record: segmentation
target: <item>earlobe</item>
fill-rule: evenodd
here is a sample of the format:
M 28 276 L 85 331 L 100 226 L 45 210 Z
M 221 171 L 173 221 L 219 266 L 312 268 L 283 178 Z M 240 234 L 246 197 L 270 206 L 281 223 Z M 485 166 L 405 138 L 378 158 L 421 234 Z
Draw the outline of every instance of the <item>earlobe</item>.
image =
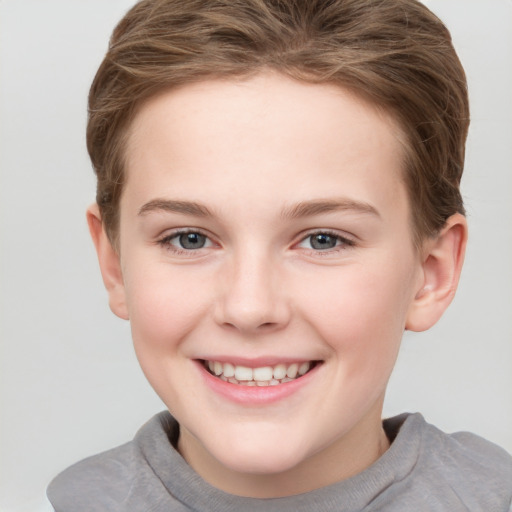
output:
M 86 213 L 90 234 L 96 249 L 97 254 L 103 281 L 109 295 L 109 304 L 112 311 L 115 315 L 123 319 L 129 320 L 128 311 L 125 298 L 125 291 L 119 255 L 112 245 L 104 230 L 98 205 L 95 203 L 88 208 Z
M 409 309 L 405 329 L 415 331 L 424 331 L 433 326 L 440 318 L 451 302 L 455 294 L 462 269 L 467 239 L 467 223 L 465 217 L 460 214 L 453 214 L 447 221 L 440 233 L 434 238 L 426 242 L 424 252 L 422 256 L 421 282 Z

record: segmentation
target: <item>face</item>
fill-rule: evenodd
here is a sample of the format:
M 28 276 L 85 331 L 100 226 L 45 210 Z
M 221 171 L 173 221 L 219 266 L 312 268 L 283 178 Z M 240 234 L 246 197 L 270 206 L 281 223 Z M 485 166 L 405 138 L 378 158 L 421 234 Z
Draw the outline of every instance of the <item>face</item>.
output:
M 339 456 L 354 466 L 373 463 L 382 447 L 381 409 L 384 394 L 413 301 L 422 283 L 422 264 L 413 246 L 408 199 L 401 179 L 402 153 L 393 120 L 347 92 L 334 86 L 303 84 L 276 74 L 263 74 L 247 81 L 207 81 L 157 96 L 144 105 L 133 122 L 127 148 L 127 180 L 120 207 L 120 255 L 122 305 L 115 312 L 130 319 L 136 352 L 146 377 L 181 425 L 179 449 L 192 466 L 209 481 L 229 492 L 229 480 L 261 481 L 268 475 L 279 475 L 289 493 L 336 481 Z M 295 479 L 286 478 L 301 473 L 303 486 Z M 256 495 L 249 487 L 239 494 Z

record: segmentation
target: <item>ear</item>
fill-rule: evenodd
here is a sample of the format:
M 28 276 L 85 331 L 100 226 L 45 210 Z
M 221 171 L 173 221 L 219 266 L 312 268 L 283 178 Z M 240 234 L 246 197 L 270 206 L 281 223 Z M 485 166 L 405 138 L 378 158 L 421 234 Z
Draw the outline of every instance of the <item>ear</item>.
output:
M 454 297 L 458 284 L 462 268 L 467 240 L 467 223 L 465 217 L 460 214 L 453 214 L 447 221 L 443 229 L 435 238 L 427 240 L 423 248 L 420 286 L 409 309 L 406 324 L 406 329 L 414 331 L 424 331 L 433 326 L 440 318 Z
M 109 302 L 110 308 L 114 314 L 123 319 L 129 320 L 128 310 L 126 305 L 125 290 L 121 268 L 120 257 L 116 250 L 113 247 L 104 229 L 98 205 L 95 203 L 87 209 L 86 215 L 90 233 L 96 249 L 103 281 L 109 295 Z

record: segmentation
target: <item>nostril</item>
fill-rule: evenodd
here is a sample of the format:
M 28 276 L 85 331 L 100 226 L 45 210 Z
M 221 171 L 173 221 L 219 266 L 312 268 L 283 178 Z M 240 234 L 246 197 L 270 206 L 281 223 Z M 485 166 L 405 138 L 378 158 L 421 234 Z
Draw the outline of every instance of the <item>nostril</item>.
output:
M 259 324 L 255 323 L 254 326 L 249 329 L 240 326 L 240 322 L 236 323 L 237 322 L 224 322 L 224 326 L 230 329 L 239 330 L 244 330 L 265 331 L 269 331 L 275 329 L 278 325 L 278 323 L 272 322 L 266 322 Z

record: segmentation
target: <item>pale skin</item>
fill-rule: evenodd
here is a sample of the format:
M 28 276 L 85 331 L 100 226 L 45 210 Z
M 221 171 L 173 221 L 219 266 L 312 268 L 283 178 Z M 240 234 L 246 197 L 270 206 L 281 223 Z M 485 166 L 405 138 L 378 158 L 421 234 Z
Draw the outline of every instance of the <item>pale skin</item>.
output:
M 306 492 L 347 478 L 366 469 L 390 447 L 381 423 L 384 394 L 404 330 L 424 331 L 436 323 L 453 298 L 461 271 L 467 235 L 466 219 L 458 213 L 449 218 L 437 237 L 425 240 L 421 249 L 414 248 L 409 201 L 402 180 L 400 129 L 391 118 L 346 91 L 335 86 L 303 84 L 272 72 L 243 81 L 210 80 L 157 95 L 142 107 L 131 126 L 127 150 L 127 179 L 120 206 L 119 248 L 115 251 L 104 232 L 96 204 L 88 210 L 88 220 L 113 313 L 130 321 L 135 349 L 146 377 L 180 424 L 179 452 L 208 483 L 233 494 L 255 497 L 278 497 Z M 281 362 L 314 362 L 312 371 L 286 386 L 292 390 L 272 401 L 237 399 L 217 391 L 216 380 L 205 368 L 203 361 L 230 361 L 252 367 Z

